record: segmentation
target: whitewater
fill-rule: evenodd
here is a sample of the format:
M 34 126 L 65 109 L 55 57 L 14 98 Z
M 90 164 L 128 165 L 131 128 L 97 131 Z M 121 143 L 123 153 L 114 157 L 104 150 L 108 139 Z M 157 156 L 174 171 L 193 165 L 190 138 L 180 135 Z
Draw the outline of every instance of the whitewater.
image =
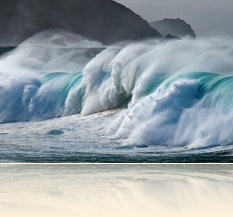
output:
M 0 59 L 0 162 L 233 162 L 233 39 L 225 36 L 219 36 L 194 39 L 186 38 L 179 40 L 161 41 L 153 39 L 137 42 L 123 42 L 108 46 L 64 31 L 46 31 L 33 36 L 11 51 L 3 54 Z

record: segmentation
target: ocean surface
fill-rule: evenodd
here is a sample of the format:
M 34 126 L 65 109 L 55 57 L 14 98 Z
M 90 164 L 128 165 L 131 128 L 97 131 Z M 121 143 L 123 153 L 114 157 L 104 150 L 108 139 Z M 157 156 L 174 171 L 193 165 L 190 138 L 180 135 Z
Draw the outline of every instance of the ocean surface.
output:
M 38 34 L 27 40 L 17 47 L 1 47 L 0 69 L 0 162 L 108 162 L 112 163 L 171 162 L 233 162 L 233 38 L 218 36 L 209 38 L 173 40 L 160 42 L 155 39 L 138 42 L 124 42 L 109 46 L 105 46 L 98 42 L 88 40 L 80 36 L 65 32 L 50 31 Z

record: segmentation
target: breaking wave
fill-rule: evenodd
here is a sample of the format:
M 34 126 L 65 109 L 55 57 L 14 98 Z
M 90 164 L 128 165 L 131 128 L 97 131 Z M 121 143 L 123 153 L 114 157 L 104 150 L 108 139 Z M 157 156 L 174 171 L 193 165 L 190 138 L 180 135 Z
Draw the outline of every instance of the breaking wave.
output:
M 128 144 L 162 145 L 167 146 L 182 146 L 186 148 L 200 148 L 208 146 L 225 145 L 233 142 L 233 49 L 233 39 L 225 37 L 219 37 L 196 39 L 186 39 L 160 42 L 156 40 L 151 40 L 134 43 L 124 42 L 106 47 L 97 42 L 93 42 L 69 33 L 58 33 L 44 32 L 26 41 L 13 51 L 2 56 L 0 62 L 0 122 L 30 121 L 47 119 L 80 113 L 84 115 L 88 115 L 111 109 L 122 109 L 117 119 L 112 121 L 108 129 L 108 135 L 117 138 L 126 138 Z

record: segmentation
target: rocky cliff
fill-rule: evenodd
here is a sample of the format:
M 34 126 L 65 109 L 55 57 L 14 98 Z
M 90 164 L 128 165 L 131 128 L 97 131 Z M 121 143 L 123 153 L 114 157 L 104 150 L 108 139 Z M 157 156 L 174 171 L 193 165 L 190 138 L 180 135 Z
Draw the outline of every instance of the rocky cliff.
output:
M 178 18 L 179 19 L 166 19 L 150 23 L 151 26 L 160 32 L 163 36 L 170 35 L 178 37 L 182 37 L 189 36 L 195 39 L 196 35 L 194 31 L 190 25 L 183 20 Z
M 161 37 L 160 33 L 154 29 L 144 20 L 139 16 L 124 6 L 111 0 L 1 0 L 0 9 L 0 42 L 6 44 L 17 44 L 38 32 L 54 28 L 64 29 L 101 42 L 108 44 L 124 40 L 138 40 L 153 37 Z

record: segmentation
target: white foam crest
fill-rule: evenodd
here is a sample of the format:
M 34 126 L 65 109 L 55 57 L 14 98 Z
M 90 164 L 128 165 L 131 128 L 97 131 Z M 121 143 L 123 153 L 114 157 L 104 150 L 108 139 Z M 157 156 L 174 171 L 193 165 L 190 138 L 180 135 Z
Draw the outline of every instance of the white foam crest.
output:
M 0 114 L 0 122 L 17 121 L 38 120 L 49 118 L 60 117 L 65 110 L 65 114 L 71 114 L 75 110 L 64 109 L 64 104 L 67 88 L 74 81 L 68 76 L 73 72 L 77 72 L 82 71 L 85 65 L 98 53 L 104 48 L 101 43 L 90 41 L 80 36 L 67 32 L 56 30 L 40 33 L 28 39 L 11 52 L 4 55 L 0 58 L 0 76 L 1 100 L 0 105 L 1 109 Z M 71 92 L 70 96 L 66 103 L 67 105 L 74 91 L 71 87 Z M 75 111 L 79 110 L 76 107 Z M 50 72 L 54 74 L 49 75 Z M 74 80 L 76 75 L 74 73 Z
M 195 98 L 198 93 L 198 83 L 194 80 L 180 79 L 171 85 L 171 87 L 167 89 L 159 89 L 152 94 L 142 99 L 137 103 L 129 108 L 127 112 L 125 112 L 123 116 L 120 116 L 120 121 L 118 120 L 114 123 L 118 126 L 113 126 L 109 133 L 114 134 L 118 137 L 129 137 L 129 143 L 136 144 L 161 144 L 165 145 L 172 144 L 174 139 L 176 126 L 183 111 L 188 108 L 195 103 Z M 114 129 L 118 131 L 114 132 Z
M 185 39 L 158 44 L 152 42 L 148 50 L 148 42 L 140 45 L 133 44 L 122 49 L 112 61 L 112 68 L 114 80 L 118 84 L 114 87 L 122 88 L 128 95 L 132 94 L 132 100 L 129 106 L 109 128 L 108 133 L 117 138 L 122 137 L 128 138 L 128 142 L 132 144 L 145 144 L 181 145 L 187 148 L 197 148 L 221 144 L 227 144 L 232 143 L 233 139 L 231 134 L 232 130 L 232 121 L 231 117 L 232 112 L 224 113 L 224 105 L 219 105 L 217 109 L 212 107 L 206 108 L 205 99 L 199 102 L 196 98 L 198 94 L 198 82 L 194 80 L 188 80 L 184 79 L 178 80 L 179 75 L 185 77 L 183 74 L 193 72 L 208 72 L 225 75 L 233 75 L 233 39 L 225 37 L 215 37 L 206 39 Z M 161 74 L 161 82 L 158 83 L 158 75 Z M 152 87 L 149 94 L 146 89 L 150 86 Z M 139 54 L 134 57 L 135 51 L 139 51 Z M 131 52 L 134 58 L 129 58 Z M 169 89 L 165 88 L 170 85 Z
M 179 144 L 185 146 L 188 148 L 201 148 L 214 146 L 221 145 L 227 145 L 232 144 L 233 138 L 232 131 L 233 133 L 233 127 L 232 123 L 233 119 L 233 113 L 232 109 L 229 113 L 224 113 L 222 109 L 221 110 L 217 109 L 206 108 L 204 104 L 204 99 L 194 106 L 184 111 L 181 116 L 176 128 L 175 132 L 175 136 L 173 142 L 175 144 Z
M 154 86 L 159 85 L 158 79 L 155 79 L 156 75 L 160 74 L 172 77 L 182 73 L 187 73 L 197 71 L 229 74 L 233 72 L 233 63 L 231 60 L 233 53 L 232 39 L 228 38 L 220 38 L 200 39 L 195 40 L 187 38 L 182 40 L 177 40 L 160 43 L 156 40 L 145 41 L 138 43 L 133 43 L 128 45 L 112 46 L 104 51 L 87 64 L 84 70 L 84 85 L 86 88 L 85 100 L 82 112 L 85 115 L 104 110 L 116 107 L 123 101 L 118 98 L 124 97 L 125 98 L 132 96 L 132 104 L 136 104 L 139 99 L 147 94 L 145 90 L 150 86 Z

